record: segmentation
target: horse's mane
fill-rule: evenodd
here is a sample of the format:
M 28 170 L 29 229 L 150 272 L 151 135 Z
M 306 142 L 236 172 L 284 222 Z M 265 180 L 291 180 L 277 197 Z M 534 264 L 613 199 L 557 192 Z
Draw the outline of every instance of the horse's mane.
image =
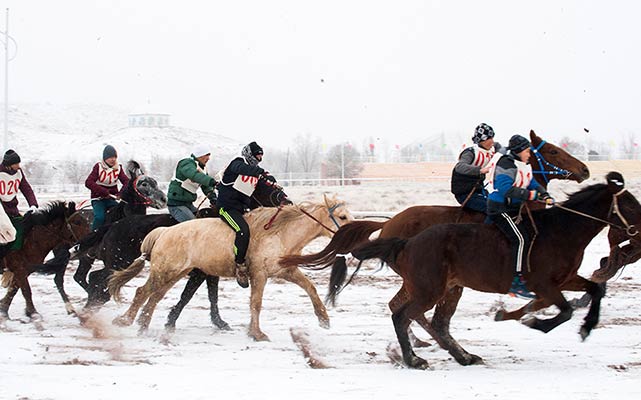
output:
M 312 214 L 317 210 L 323 208 L 327 208 L 327 205 L 323 204 L 308 202 L 303 202 L 297 205 L 285 205 L 273 221 L 271 227 L 266 231 L 264 227 L 276 213 L 278 209 L 271 207 L 263 207 L 252 210 L 247 214 L 252 218 L 248 220 L 252 234 L 252 238 L 257 240 L 261 237 L 278 233 L 286 228 L 289 223 L 302 217 L 306 217 L 302 210 L 308 213 Z M 332 199 L 327 200 L 330 208 L 338 201 Z
M 63 219 L 66 217 L 67 209 L 67 204 L 63 201 L 57 200 L 49 203 L 43 207 L 33 212 L 29 213 L 25 219 L 25 223 L 31 226 L 40 225 L 47 225 L 55 220 L 59 219 Z

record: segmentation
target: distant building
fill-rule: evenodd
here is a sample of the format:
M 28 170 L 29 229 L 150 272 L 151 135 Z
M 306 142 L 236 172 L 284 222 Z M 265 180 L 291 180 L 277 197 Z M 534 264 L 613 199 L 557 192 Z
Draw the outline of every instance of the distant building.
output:
M 140 114 L 129 114 L 128 117 L 129 123 L 129 127 L 168 127 L 170 126 L 169 122 L 170 114 L 146 113 L 142 113 Z

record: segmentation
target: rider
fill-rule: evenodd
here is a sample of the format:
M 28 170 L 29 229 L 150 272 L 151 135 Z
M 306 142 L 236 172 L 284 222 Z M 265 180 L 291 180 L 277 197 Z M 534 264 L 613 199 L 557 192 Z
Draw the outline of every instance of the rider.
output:
M 0 200 L 5 211 L 16 230 L 16 237 L 14 241 L 9 244 L 9 250 L 18 250 L 22 248 L 25 233 L 22 221 L 23 217 L 19 214 L 17 193 L 20 191 L 28 202 L 31 212 L 39 207 L 33 191 L 25 176 L 23 171 L 20 167 L 21 157 L 13 150 L 7 150 L 3 157 L 0 167 Z
M 530 246 L 530 237 L 526 226 L 519 221 L 520 210 L 524 201 L 541 199 L 548 204 L 553 204 L 555 200 L 533 179 L 531 167 L 528 163 L 530 156 L 530 143 L 524 136 L 514 135 L 509 140 L 509 153 L 502 156 L 489 172 L 494 190 L 488 195 L 487 208 L 488 218 L 506 235 L 512 246 L 512 258 L 516 266 L 515 273 L 509 292 L 521 297 L 532 298 L 536 297 L 526 289 L 526 283 L 523 277 L 522 265 L 524 258 L 526 261 Z
M 193 204 L 197 197 L 196 192 L 199 187 L 207 197 L 213 206 L 216 202 L 216 194 L 214 190 L 216 183 L 215 179 L 207 174 L 206 165 L 210 158 L 211 152 L 204 146 L 200 145 L 195 148 L 190 157 L 184 158 L 178 162 L 174 175 L 168 187 L 168 208 L 171 215 L 179 222 L 194 219 L 197 209 Z
M 85 186 L 91 191 L 91 200 L 94 216 L 92 224 L 92 231 L 103 225 L 105 220 L 105 215 L 108 209 L 117 205 L 116 199 L 119 194 L 117 183 L 118 179 L 122 184 L 123 188 L 127 186 L 129 179 L 121 165 L 117 161 L 117 151 L 112 145 L 106 145 L 103 151 L 102 161 L 97 162 L 85 182 Z
M 491 126 L 482 123 L 476 127 L 472 139 L 474 145 L 466 148 L 459 154 L 459 160 L 452 171 L 451 186 L 451 191 L 455 196 L 456 200 L 465 207 L 477 211 L 485 213 L 487 206 L 487 192 L 483 185 L 485 174 L 489 171 L 490 165 L 490 161 L 497 151 L 504 154 L 505 150 L 499 143 L 495 143 L 493 138 L 495 134 Z
M 249 227 L 242 214 L 249 208 L 250 198 L 256 186 L 258 179 L 263 177 L 265 170 L 257 165 L 262 161 L 263 150 L 256 142 L 252 142 L 242 148 L 242 157 L 238 157 L 231 161 L 222 174 L 217 202 L 222 219 L 236 232 L 234 247 L 235 260 L 236 264 L 235 273 L 238 284 L 245 289 L 249 286 L 248 277 L 249 267 L 245 263 L 245 257 L 249 243 L 250 235 Z

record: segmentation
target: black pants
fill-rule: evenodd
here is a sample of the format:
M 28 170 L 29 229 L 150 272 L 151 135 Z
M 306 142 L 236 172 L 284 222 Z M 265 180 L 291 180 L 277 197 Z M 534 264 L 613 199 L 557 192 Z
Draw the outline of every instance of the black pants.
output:
M 223 220 L 236 232 L 236 236 L 234 244 L 235 263 L 244 263 L 247 250 L 249 245 L 250 235 L 249 227 L 241 212 L 231 209 L 227 210 L 221 207 L 219 213 Z
M 517 225 L 511 217 L 506 213 L 502 213 L 489 216 L 490 220 L 495 223 L 500 230 L 505 234 L 511 244 L 512 254 L 512 260 L 514 261 L 516 273 L 521 274 L 523 269 L 523 265 L 527 263 L 527 257 L 531 241 L 529 233 L 525 223 L 522 221 Z

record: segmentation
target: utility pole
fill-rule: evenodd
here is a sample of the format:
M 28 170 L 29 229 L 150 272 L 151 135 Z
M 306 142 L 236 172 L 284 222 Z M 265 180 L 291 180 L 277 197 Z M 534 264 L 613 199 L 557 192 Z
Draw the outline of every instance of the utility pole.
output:
M 3 151 L 6 151 L 8 148 L 8 76 L 9 54 L 9 7 L 6 10 L 6 22 L 5 39 L 4 43 L 5 47 L 5 82 L 4 105 L 4 134 Z
M 344 142 L 341 142 L 341 182 L 340 186 L 343 186 L 344 184 L 345 175 L 344 154 Z

